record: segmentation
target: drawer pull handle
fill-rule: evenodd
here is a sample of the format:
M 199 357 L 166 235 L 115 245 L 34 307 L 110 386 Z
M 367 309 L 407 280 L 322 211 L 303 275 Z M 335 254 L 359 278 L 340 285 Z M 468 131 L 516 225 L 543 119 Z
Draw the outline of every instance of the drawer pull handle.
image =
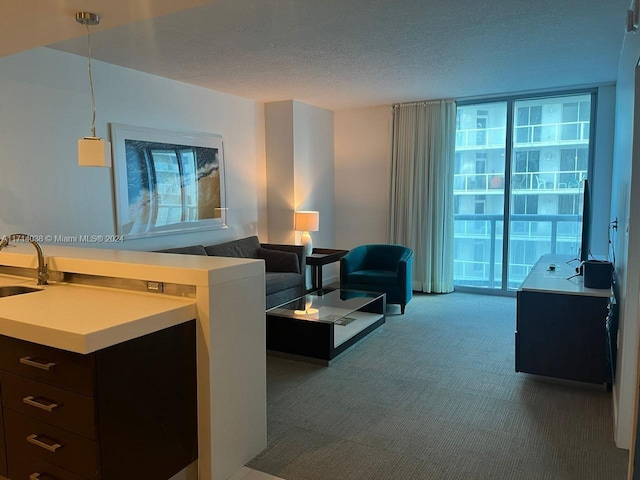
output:
M 55 453 L 57 449 L 61 448 L 63 445 L 56 443 L 50 445 L 38 439 L 39 435 L 37 434 L 33 434 L 26 438 L 27 442 L 47 450 L 51 452 Z
M 55 477 L 48 474 L 44 474 L 44 478 L 41 474 L 37 472 L 35 473 L 34 473 L 29 476 L 29 480 L 57 480 L 58 477 Z
M 21 357 L 19 361 L 22 364 L 48 371 L 53 367 L 57 364 L 53 362 L 46 363 L 42 363 L 34 360 L 30 357 L 26 356 L 27 357 Z
M 34 396 L 28 396 L 23 398 L 23 403 L 44 410 L 48 412 L 52 412 L 56 408 L 60 406 L 55 403 L 44 404 L 40 402 L 36 401 Z

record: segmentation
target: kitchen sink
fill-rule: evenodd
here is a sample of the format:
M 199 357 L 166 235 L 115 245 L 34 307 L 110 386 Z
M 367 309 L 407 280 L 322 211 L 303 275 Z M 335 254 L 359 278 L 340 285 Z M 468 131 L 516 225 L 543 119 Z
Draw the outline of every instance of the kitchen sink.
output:
M 5 297 L 27 293 L 42 291 L 43 289 L 26 286 L 18 285 L 12 285 L 10 286 L 0 286 L 0 298 Z

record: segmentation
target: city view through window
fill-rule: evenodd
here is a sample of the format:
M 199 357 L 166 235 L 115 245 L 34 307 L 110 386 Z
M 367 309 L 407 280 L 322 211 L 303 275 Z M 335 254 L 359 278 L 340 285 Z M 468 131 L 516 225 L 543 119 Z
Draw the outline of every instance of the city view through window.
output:
M 547 253 L 569 254 L 578 257 L 581 237 L 584 180 L 588 173 L 590 140 L 591 94 L 555 97 L 515 100 L 459 106 L 457 110 L 455 170 L 454 175 L 454 218 L 455 230 L 454 261 L 454 281 L 455 285 L 497 289 L 516 289 L 539 257 Z M 508 251 L 508 263 L 503 260 Z

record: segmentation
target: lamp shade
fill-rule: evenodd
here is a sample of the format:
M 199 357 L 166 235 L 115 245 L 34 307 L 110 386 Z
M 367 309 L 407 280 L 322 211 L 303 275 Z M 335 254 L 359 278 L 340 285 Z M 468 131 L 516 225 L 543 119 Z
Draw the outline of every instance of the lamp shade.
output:
M 319 230 L 319 211 L 295 211 L 294 217 L 295 225 L 294 227 L 296 231 L 301 231 L 306 232 Z
M 98 137 L 86 137 L 78 140 L 78 161 L 80 166 L 101 167 L 111 167 L 111 151 L 110 142 L 104 140 Z

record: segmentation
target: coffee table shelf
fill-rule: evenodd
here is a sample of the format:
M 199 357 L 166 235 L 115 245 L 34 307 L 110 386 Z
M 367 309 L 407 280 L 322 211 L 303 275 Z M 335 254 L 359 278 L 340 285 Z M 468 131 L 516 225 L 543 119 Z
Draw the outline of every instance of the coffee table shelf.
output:
M 314 361 L 316 363 L 328 364 L 338 355 L 380 326 L 385 323 L 386 296 L 382 293 L 365 292 L 334 289 L 322 289 L 282 305 L 267 310 L 267 350 L 273 353 Z

